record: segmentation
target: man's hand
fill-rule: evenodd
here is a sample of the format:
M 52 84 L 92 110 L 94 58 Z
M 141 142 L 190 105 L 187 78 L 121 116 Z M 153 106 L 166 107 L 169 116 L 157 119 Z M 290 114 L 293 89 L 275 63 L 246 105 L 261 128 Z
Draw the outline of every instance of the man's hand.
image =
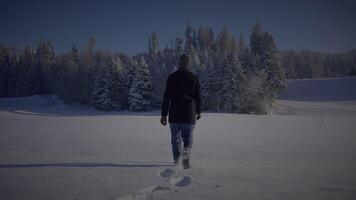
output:
M 167 124 L 167 117 L 166 116 L 162 116 L 160 120 L 160 123 L 164 126 L 168 125 Z
M 198 121 L 201 117 L 201 114 L 199 112 L 196 116 L 196 118 Z

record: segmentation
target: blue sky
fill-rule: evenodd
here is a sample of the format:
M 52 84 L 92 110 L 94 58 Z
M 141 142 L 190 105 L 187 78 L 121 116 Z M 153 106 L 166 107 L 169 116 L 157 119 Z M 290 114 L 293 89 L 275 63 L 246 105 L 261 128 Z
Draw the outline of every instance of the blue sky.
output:
M 146 51 L 148 35 L 155 30 L 158 34 L 162 48 L 177 36 L 183 37 L 185 28 L 188 21 L 196 28 L 200 25 L 212 27 L 215 33 L 219 32 L 223 25 L 227 25 L 237 38 L 242 32 L 247 40 L 253 24 L 258 21 L 262 27 L 272 33 L 276 40 L 278 47 L 282 49 L 304 49 L 328 52 L 339 52 L 348 50 L 356 47 L 356 1 L 344 0 L 309 0 L 289 1 L 271 0 L 267 1 L 259 0 L 240 1 L 224 0 L 181 0 L 177 1 L 169 0 L 160 1 L 156 0 L 140 1 L 136 0 L 122 1 L 118 0 L 114 1 L 90 1 L 74 0 L 70 1 L 38 0 L 25 1 L 13 0 L 0 0 L 0 42 L 20 48 L 26 45 L 35 46 L 41 40 L 51 40 L 57 52 L 64 52 L 69 50 L 73 44 L 81 46 L 92 36 L 96 37 L 98 47 L 113 52 L 125 52 L 131 54 Z

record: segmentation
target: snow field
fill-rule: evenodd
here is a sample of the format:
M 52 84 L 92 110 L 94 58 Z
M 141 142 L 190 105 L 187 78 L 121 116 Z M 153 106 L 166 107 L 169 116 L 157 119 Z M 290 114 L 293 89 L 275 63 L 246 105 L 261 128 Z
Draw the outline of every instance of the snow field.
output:
M 66 106 L 50 96 L 44 97 L 36 96 L 23 99 L 0 99 L 0 200 L 24 199 L 50 200 L 125 199 L 190 200 L 203 199 L 207 200 L 226 199 L 296 199 L 318 199 L 322 200 L 347 199 L 356 199 L 356 136 L 355 132 L 356 112 L 355 99 L 348 100 L 302 101 L 289 98 L 278 101 L 272 115 L 251 115 L 208 113 L 203 114 L 194 131 L 194 142 L 191 157 L 192 168 L 184 171 L 172 164 L 169 129 L 159 124 L 159 112 L 143 113 L 113 112 L 100 112 L 79 106 Z

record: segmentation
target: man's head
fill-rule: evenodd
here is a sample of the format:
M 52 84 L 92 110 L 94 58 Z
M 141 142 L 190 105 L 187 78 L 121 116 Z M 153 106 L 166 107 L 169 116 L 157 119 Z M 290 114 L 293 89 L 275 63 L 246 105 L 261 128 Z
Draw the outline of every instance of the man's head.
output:
M 184 54 L 180 57 L 179 62 L 179 64 L 178 69 L 183 70 L 188 70 L 190 65 L 190 59 L 188 55 Z

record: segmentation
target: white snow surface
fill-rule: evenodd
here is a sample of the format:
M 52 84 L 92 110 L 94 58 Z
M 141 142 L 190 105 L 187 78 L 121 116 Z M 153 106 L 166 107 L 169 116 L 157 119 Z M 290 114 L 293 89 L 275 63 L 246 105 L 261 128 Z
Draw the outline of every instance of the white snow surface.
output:
M 207 200 L 226 199 L 268 199 L 275 200 L 296 199 L 318 199 L 322 200 L 341 199 L 356 199 L 356 100 L 351 97 L 354 93 L 345 93 L 343 98 L 335 97 L 326 99 L 310 98 L 302 100 L 289 97 L 278 100 L 272 115 L 254 115 L 203 113 L 195 128 L 191 162 L 192 168 L 185 170 L 172 164 L 169 128 L 159 125 L 159 111 L 147 113 L 117 112 L 103 112 L 77 105 L 65 105 L 53 95 L 39 96 L 23 98 L 0 98 L 0 200 L 28 199 L 32 200 L 72 200 L 157 199 L 188 200 L 203 199 Z M 162 177 L 159 172 L 170 172 L 173 177 Z M 184 187 L 174 185 L 180 181 Z M 299 80 L 304 83 L 313 81 Z

